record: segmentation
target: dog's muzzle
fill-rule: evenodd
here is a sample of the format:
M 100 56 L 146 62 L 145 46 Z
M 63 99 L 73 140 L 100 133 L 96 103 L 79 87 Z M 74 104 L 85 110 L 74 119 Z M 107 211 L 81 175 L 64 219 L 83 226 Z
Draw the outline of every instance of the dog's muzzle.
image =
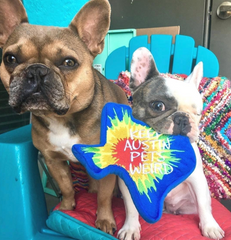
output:
M 10 85 L 10 90 L 9 105 L 18 113 L 22 113 L 26 111 L 30 111 L 38 113 L 38 111 L 51 111 L 59 115 L 65 115 L 69 109 L 69 105 L 65 93 L 65 91 L 60 75 L 45 65 L 43 64 L 37 63 L 29 66 L 18 76 L 14 76 Z
M 25 95 L 29 96 L 30 95 L 35 93 L 39 93 L 41 90 L 41 86 L 42 88 L 45 82 L 48 81 L 49 76 L 51 73 L 50 69 L 45 66 L 41 64 L 33 64 L 26 69 L 26 80 L 27 84 L 25 86 Z
M 189 120 L 189 118 L 186 113 L 182 112 L 176 112 L 176 113 L 172 115 L 172 117 L 174 124 L 173 131 L 173 135 L 181 135 L 186 136 L 191 130 L 191 126 Z

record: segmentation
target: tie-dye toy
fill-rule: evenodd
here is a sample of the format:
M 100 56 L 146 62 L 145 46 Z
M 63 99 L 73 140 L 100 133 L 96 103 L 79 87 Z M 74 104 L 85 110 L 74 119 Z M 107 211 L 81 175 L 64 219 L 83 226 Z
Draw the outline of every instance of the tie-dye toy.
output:
M 129 190 L 135 205 L 141 216 L 149 223 L 153 223 L 159 220 L 162 214 L 164 199 L 169 191 L 187 178 L 194 170 L 196 163 L 195 154 L 188 138 L 183 136 L 176 136 L 160 134 L 155 131 L 142 121 L 135 119 L 132 115 L 132 110 L 129 106 L 112 103 L 107 103 L 103 110 L 101 120 L 101 137 L 100 144 L 96 145 L 74 145 L 72 150 L 77 159 L 84 165 L 90 175 L 96 179 L 100 179 L 110 174 L 115 174 L 123 179 Z

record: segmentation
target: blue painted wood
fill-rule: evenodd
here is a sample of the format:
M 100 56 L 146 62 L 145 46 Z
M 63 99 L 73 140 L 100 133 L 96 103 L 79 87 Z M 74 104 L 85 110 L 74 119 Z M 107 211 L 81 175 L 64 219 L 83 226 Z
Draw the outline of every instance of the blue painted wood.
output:
M 66 240 L 71 239 L 47 229 L 46 224 L 46 220 L 48 216 L 45 199 L 41 182 L 38 166 L 38 150 L 33 146 L 31 134 L 31 125 L 26 126 L 10 131 L 0 135 L 0 167 L 1 171 L 0 178 L 1 185 L 0 190 L 1 201 L 0 210 L 0 240 L 7 240 Z
M 152 54 L 154 57 L 159 72 L 163 73 L 167 73 L 169 72 L 170 62 L 172 47 L 172 36 L 170 35 L 161 35 L 157 34 L 159 35 L 152 35 L 151 37 L 150 50 Z
M 174 74 L 184 74 L 188 75 L 190 74 L 195 63 L 202 61 L 204 65 L 204 77 L 214 77 L 218 76 L 219 70 L 219 63 L 217 57 L 209 50 L 201 46 L 195 47 L 195 42 L 193 38 L 188 36 L 181 35 L 177 35 L 175 40 L 175 44 L 172 45 L 171 36 L 167 35 L 152 35 L 150 46 L 148 43 L 148 36 L 144 35 L 140 36 L 134 37 L 130 40 L 129 47 L 127 50 L 129 53 L 127 61 L 122 58 L 127 56 L 123 51 L 123 55 L 118 56 L 119 52 L 117 52 L 116 61 L 109 54 L 110 61 L 107 61 L 105 66 L 106 70 L 105 77 L 112 79 L 117 79 L 119 72 L 126 70 L 130 70 L 130 62 L 132 58 L 132 55 L 135 50 L 140 47 L 145 47 L 149 49 L 152 53 L 156 62 L 158 69 L 162 73 L 170 72 Z M 173 56 L 173 63 L 171 67 L 171 56 Z M 112 62 L 114 65 L 110 66 Z M 129 65 L 126 65 L 128 61 Z M 113 52 L 110 54 L 114 54 Z
M 38 0 L 23 0 L 23 3 L 26 9 L 28 16 L 29 22 L 32 24 L 50 26 L 55 26 L 66 27 L 68 26 L 75 15 L 88 0 L 79 0 L 75 1 L 65 0 L 48 0 L 44 1 Z
M 203 62 L 203 66 L 204 76 L 209 77 L 213 77 L 218 76 L 219 70 L 219 63 L 217 58 L 214 53 L 206 48 L 202 47 L 203 46 L 198 46 L 197 56 L 196 63 L 196 64 L 200 62 L 201 61 Z
M 111 53 L 107 58 L 105 64 L 105 75 L 107 79 L 113 79 L 113 80 L 117 79 L 121 71 L 125 71 L 127 68 L 126 63 L 127 57 L 126 57 L 128 49 L 124 46 L 119 48 L 118 48 Z
M 122 29 L 118 30 L 109 30 L 105 38 L 104 43 L 104 49 L 102 53 L 98 55 L 97 55 L 93 62 L 93 67 L 100 70 L 103 75 L 105 75 L 105 63 L 107 58 L 111 52 L 118 48 L 122 46 L 126 46 L 127 47 L 129 46 L 129 42 L 132 37 L 136 36 L 136 30 L 134 29 Z M 98 68 L 97 66 L 98 64 Z
M 172 73 L 183 74 L 187 74 L 188 76 L 191 72 L 192 68 L 192 64 L 194 56 L 194 50 L 195 42 L 193 38 L 188 36 L 181 35 L 177 35 L 176 37 L 175 44 L 174 55 L 173 60 L 173 64 Z
M 1 151 L 0 162 L 1 175 L 0 177 L 1 183 L 0 192 L 1 200 L 0 211 L 1 233 L 0 238 L 13 240 L 14 239 L 32 239 L 35 232 L 39 231 L 45 222 L 47 215 L 45 201 L 38 169 L 37 161 L 38 151 L 33 147 L 31 136 L 31 125 L 26 126 L 0 135 L 0 153 Z

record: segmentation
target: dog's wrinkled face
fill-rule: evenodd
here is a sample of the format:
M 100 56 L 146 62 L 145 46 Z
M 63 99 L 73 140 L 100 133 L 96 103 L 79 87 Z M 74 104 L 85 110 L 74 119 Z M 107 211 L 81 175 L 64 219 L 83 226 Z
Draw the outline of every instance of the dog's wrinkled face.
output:
M 131 72 L 130 87 L 133 93 L 133 116 L 145 122 L 157 131 L 161 133 L 177 135 L 184 135 L 189 137 L 192 142 L 198 139 L 199 131 L 198 126 L 202 110 L 202 99 L 197 89 L 203 75 L 202 67 L 202 63 L 199 63 L 195 68 L 193 72 L 185 81 L 181 81 L 162 77 L 158 71 L 151 53 L 145 48 L 140 48 L 134 52 L 131 64 Z
M 92 68 L 92 62 L 95 56 L 102 51 L 104 43 L 104 36 L 108 29 L 110 22 L 110 5 L 105 1 L 99 1 L 99 5 L 94 8 L 87 3 L 75 17 L 68 28 L 50 27 L 31 25 L 27 22 L 26 12 L 18 0 L 6 1 L 8 0 L 0 0 L 0 16 L 3 20 L 0 24 L 0 43 L 3 48 L 3 52 L 2 63 L 0 69 L 0 74 L 2 82 L 9 93 L 9 103 L 19 114 L 29 110 L 38 115 L 51 113 L 52 114 L 63 115 L 81 110 L 88 106 L 94 96 L 95 86 Z M 9 23 L 9 19 L 13 14 L 15 20 L 14 24 Z M 4 18 L 5 15 L 1 15 L 4 11 L 8 11 L 8 18 Z M 15 13 L 15 9 L 17 5 L 21 10 Z M 5 31 L 10 28 L 12 30 Z
M 60 115 L 64 114 L 69 110 L 70 105 L 75 97 L 77 100 L 82 91 L 89 90 L 90 86 L 85 86 L 93 83 L 86 82 L 86 85 L 78 86 L 78 81 L 82 82 L 88 77 L 86 71 L 81 70 L 82 66 L 89 70 L 91 66 L 89 56 L 83 50 L 87 51 L 84 45 L 70 29 L 64 29 L 36 26 L 25 23 L 18 26 L 12 34 L 3 49 L 3 62 L 1 66 L 1 76 L 4 84 L 9 91 L 9 104 L 19 113 L 27 111 L 27 110 L 37 112 L 52 111 Z

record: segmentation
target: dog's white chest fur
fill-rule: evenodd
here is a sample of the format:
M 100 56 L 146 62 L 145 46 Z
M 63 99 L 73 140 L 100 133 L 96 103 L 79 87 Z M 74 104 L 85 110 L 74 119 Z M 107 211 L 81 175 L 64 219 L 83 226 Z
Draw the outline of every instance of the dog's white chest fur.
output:
M 80 138 L 78 135 L 72 136 L 70 135 L 69 130 L 68 128 L 61 124 L 56 120 L 50 120 L 50 127 L 49 125 L 50 131 L 48 135 L 48 136 L 50 143 L 54 146 L 56 151 L 61 152 L 66 155 L 67 159 L 67 160 L 74 161 L 76 162 L 77 160 L 73 154 L 72 151 L 72 146 L 75 144 L 80 143 Z

